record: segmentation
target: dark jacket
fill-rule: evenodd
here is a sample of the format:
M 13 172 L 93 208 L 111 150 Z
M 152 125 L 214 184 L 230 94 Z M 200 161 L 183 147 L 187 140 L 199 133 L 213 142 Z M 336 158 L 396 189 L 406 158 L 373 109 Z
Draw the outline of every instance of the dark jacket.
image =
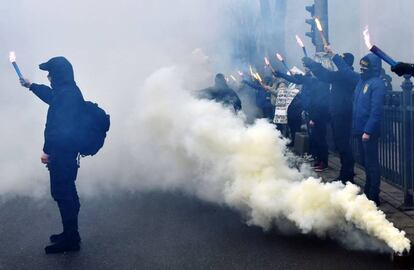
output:
M 271 102 L 271 94 L 263 88 L 263 87 L 259 82 L 255 81 L 253 81 L 243 80 L 242 82 L 255 90 L 255 94 L 256 106 L 262 110 L 271 109 L 274 107 Z
M 345 73 L 350 83 L 357 83 L 354 94 L 353 115 L 353 135 L 360 135 L 364 133 L 374 136 L 380 136 L 383 108 L 386 88 L 384 82 L 380 77 L 381 67 L 382 66 L 381 59 L 371 53 L 362 58 L 369 61 L 371 68 L 369 76 L 362 77 L 361 74 L 355 72 L 343 61 L 339 59 L 337 65 L 338 69 Z
M 226 106 L 231 106 L 237 112 L 241 110 L 241 102 L 238 96 L 235 91 L 230 88 L 226 85 L 222 85 L 220 86 L 216 86 L 205 89 L 200 91 L 198 97 L 204 99 L 213 100 L 216 102 L 221 103 Z
M 309 67 L 314 75 L 320 80 L 327 83 L 331 83 L 330 106 L 330 112 L 333 117 L 338 116 L 347 116 L 352 117 L 353 97 L 354 90 L 356 86 L 356 83 L 348 80 L 346 74 L 340 71 L 331 71 L 325 68 L 319 63 L 313 62 Z M 338 58 L 342 58 L 341 56 L 335 55 L 332 61 L 336 64 L 339 60 Z
M 84 100 L 81 92 L 74 80 L 74 75 L 72 66 L 64 57 L 56 57 L 39 66 L 41 69 L 49 71 L 50 76 L 52 77 L 51 88 L 44 85 L 32 84 L 30 90 L 43 101 L 49 105 L 47 116 L 46 126 L 44 132 L 44 144 L 43 151 L 48 154 L 59 152 L 77 152 L 76 138 L 77 122 L 80 116 L 82 107 Z
M 309 120 L 316 122 L 325 122 L 329 120 L 329 106 L 327 100 L 329 100 L 329 84 L 321 81 L 309 75 L 301 75 L 297 74 L 292 76 L 277 71 L 277 76 L 282 78 L 290 82 L 295 84 L 302 85 L 302 89 L 300 95 L 301 100 L 304 111 L 308 112 L 309 116 Z

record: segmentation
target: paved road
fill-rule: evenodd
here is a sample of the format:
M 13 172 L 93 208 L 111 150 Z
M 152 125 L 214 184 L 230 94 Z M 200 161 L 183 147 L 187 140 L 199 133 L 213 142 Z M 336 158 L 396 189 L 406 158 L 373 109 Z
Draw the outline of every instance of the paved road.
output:
M 37 202 L 27 199 L 14 199 L 0 204 L 0 269 L 145 269 L 287 269 L 392 269 L 388 255 L 350 251 L 344 249 L 332 241 L 326 241 L 304 236 L 284 236 L 276 232 L 264 233 L 258 228 L 245 226 L 239 215 L 233 211 L 178 194 L 164 193 L 148 193 L 144 194 L 124 194 L 120 196 L 84 200 L 81 211 L 81 232 L 83 241 L 81 253 L 60 255 L 44 255 L 43 250 L 44 245 L 48 244 L 48 235 L 60 231 L 60 223 L 57 210 L 51 201 Z

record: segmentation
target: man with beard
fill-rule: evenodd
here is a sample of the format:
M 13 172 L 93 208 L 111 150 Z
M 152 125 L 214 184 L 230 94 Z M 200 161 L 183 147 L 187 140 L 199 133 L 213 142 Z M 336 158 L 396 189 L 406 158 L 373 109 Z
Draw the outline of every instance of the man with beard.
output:
M 219 73 L 215 77 L 215 86 L 199 91 L 198 97 L 202 99 L 214 100 L 216 102 L 221 103 L 225 106 L 228 106 L 233 108 L 235 112 L 241 111 L 241 102 L 237 94 L 228 86 L 223 74 Z
M 49 106 L 46 125 L 44 133 L 44 142 L 43 153 L 41 157 L 41 162 L 47 166 L 50 173 L 50 178 L 51 194 L 53 198 L 57 203 L 61 216 L 63 227 L 63 232 L 59 234 L 51 235 L 50 240 L 53 244 L 46 247 L 44 251 L 48 254 L 53 253 L 60 253 L 68 251 L 78 251 L 80 248 L 80 236 L 78 230 L 78 216 L 80 205 L 75 183 L 78 169 L 78 163 L 77 126 L 84 101 L 81 91 L 77 86 L 74 80 L 74 74 L 72 66 L 66 58 L 62 57 L 55 57 L 44 63 L 39 66 L 40 69 L 49 72 L 48 77 L 51 83 L 51 88 L 45 85 L 41 85 L 33 83 L 26 79 L 21 79 L 22 86 L 29 88 L 32 92 Z
M 379 155 L 378 142 L 381 132 L 381 124 L 383 117 L 383 108 L 386 89 L 384 81 L 380 78 L 382 65 L 381 59 L 370 52 L 360 60 L 360 73 L 354 72 L 348 64 L 341 58 L 337 57 L 337 68 L 346 75 L 350 83 L 357 83 L 354 95 L 352 133 L 357 137 L 358 143 L 358 151 L 366 171 L 366 181 L 364 191 L 367 197 L 378 205 L 380 204 L 379 194 L 380 192 L 380 179 L 381 175 L 379 161 Z
M 331 84 L 330 107 L 330 111 L 334 142 L 340 157 L 341 167 L 339 175 L 335 180 L 342 181 L 344 184 L 348 181 L 352 183 L 354 176 L 354 160 L 351 145 L 352 114 L 353 94 L 356 84 L 356 83 L 348 80 L 345 73 L 341 71 L 333 71 L 329 70 L 308 57 L 304 59 L 304 63 L 312 72 L 320 80 Z M 346 53 L 342 56 L 336 54 L 332 59 L 335 64 L 340 56 L 352 70 L 353 68 L 354 56 L 350 53 Z M 329 48 L 327 48 L 328 54 L 332 54 Z

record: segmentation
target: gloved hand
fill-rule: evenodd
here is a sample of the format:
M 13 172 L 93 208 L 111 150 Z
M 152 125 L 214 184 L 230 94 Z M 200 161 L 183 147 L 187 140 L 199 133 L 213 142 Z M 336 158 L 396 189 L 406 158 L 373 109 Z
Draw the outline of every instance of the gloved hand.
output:
M 314 65 L 315 61 L 309 57 L 303 57 L 302 59 L 303 65 L 306 67 L 310 67 L 313 63 Z
M 28 79 L 22 78 L 21 80 L 20 78 L 20 83 L 23 87 L 28 88 L 30 88 L 31 84 L 32 84 Z
M 400 62 L 395 65 L 396 66 L 391 67 L 391 71 L 395 73 L 400 77 L 406 74 L 409 75 L 414 75 L 414 65 L 406 63 Z

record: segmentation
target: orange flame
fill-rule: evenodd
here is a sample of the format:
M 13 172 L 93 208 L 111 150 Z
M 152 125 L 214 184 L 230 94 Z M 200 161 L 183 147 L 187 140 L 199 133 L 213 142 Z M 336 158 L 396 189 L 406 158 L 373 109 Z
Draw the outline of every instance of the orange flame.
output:
M 314 18 L 316 25 L 317 29 L 321 32 L 323 31 L 322 25 L 319 19 L 320 18 L 315 17 L 315 20 Z
M 296 35 L 296 39 L 299 46 L 303 48 L 304 48 L 304 44 L 301 39 L 298 35 Z
M 374 46 L 371 43 L 369 31 L 369 29 L 368 24 L 365 28 L 365 30 L 363 32 L 364 40 L 366 45 L 369 50 Z
M 278 53 L 277 52 L 276 56 L 278 60 L 282 62 L 283 61 L 284 61 L 283 57 Z
M 9 58 L 10 62 L 15 62 L 16 60 L 16 55 L 14 51 L 11 51 L 9 54 Z

